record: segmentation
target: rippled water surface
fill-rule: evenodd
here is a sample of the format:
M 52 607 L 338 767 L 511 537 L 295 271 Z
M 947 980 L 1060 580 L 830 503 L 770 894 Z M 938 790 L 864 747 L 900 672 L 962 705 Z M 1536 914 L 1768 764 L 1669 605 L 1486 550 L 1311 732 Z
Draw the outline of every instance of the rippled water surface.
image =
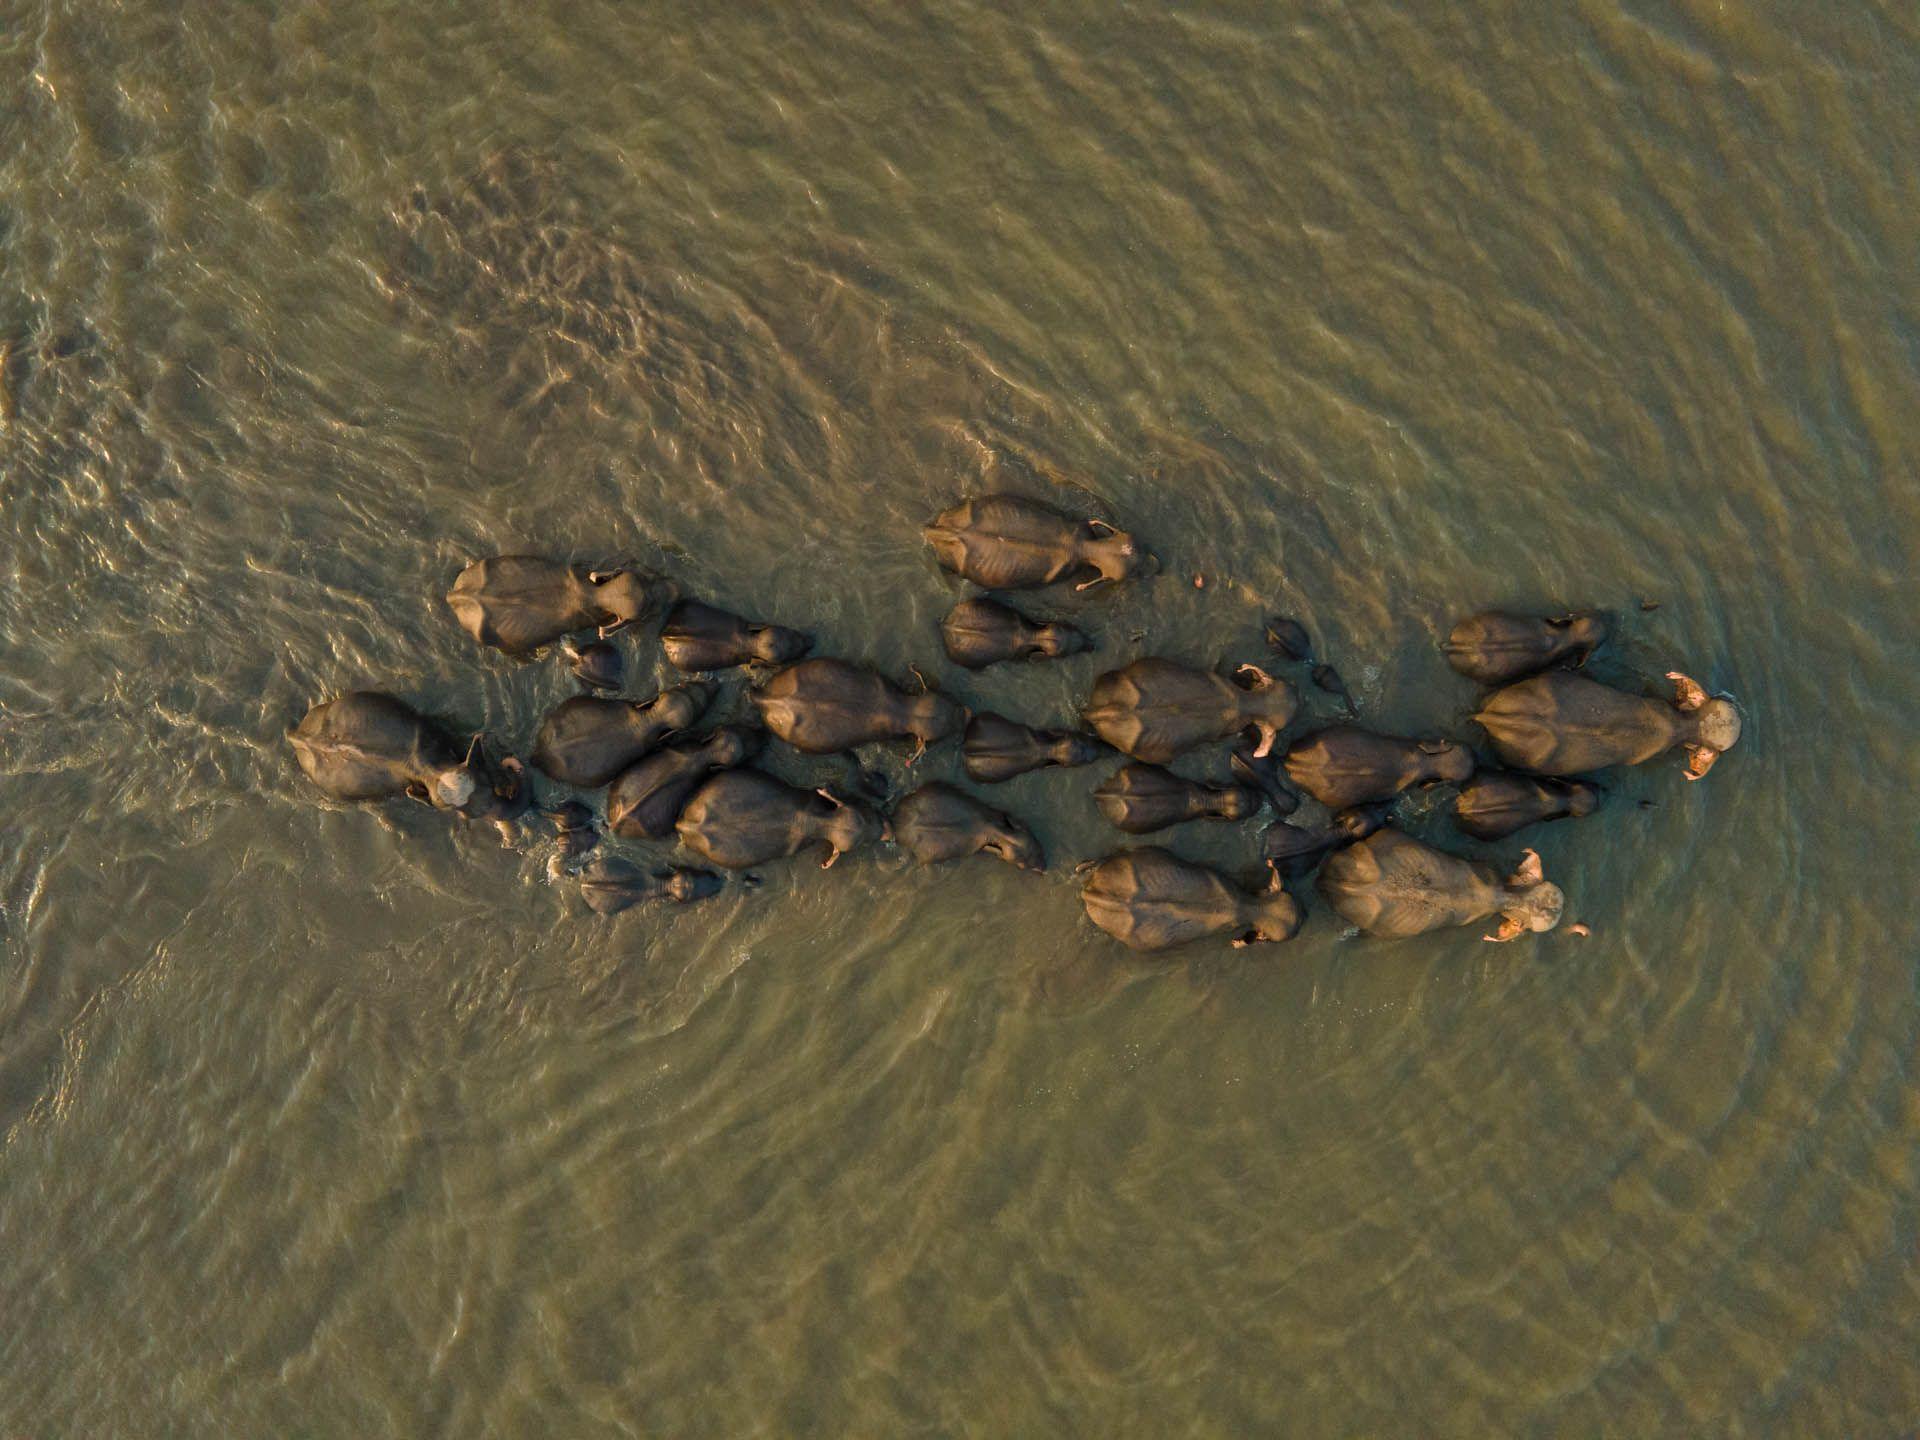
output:
M 1237 5 L 270 4 L 0 0 L 0 800 L 0 1432 L 10 1435 L 1898 1435 L 1920 1426 L 1916 593 L 1920 545 L 1920 11 L 1892 0 Z M 1612 776 L 1602 814 L 1488 847 L 1452 835 L 1443 790 L 1407 802 L 1411 828 L 1504 864 L 1531 840 L 1591 931 L 1490 948 L 1468 931 L 1393 944 L 1350 939 L 1315 897 L 1293 944 L 1137 962 L 1084 922 L 1071 868 L 1113 844 L 1086 794 L 1107 767 L 1023 777 L 992 797 L 1034 823 L 1056 864 L 1040 879 L 982 861 L 926 872 L 874 851 L 822 875 L 804 860 L 697 908 L 597 918 L 527 850 L 413 807 L 326 805 L 295 770 L 282 733 L 316 699 L 370 685 L 520 746 L 567 685 L 560 666 L 479 652 L 438 599 L 466 558 L 506 550 L 651 565 L 697 592 L 1032 722 L 1064 723 L 1098 672 L 1136 654 L 1259 660 L 1266 613 L 1305 620 L 1374 725 L 1466 737 L 1476 695 L 1434 648 L 1455 617 L 1486 605 L 1611 608 L 1621 636 L 1595 669 L 1630 685 L 1679 667 L 1740 698 L 1747 738 L 1698 786 L 1670 760 Z M 1096 655 L 973 676 L 942 662 L 932 626 L 961 589 L 933 567 L 917 526 L 955 496 L 1002 487 L 1128 526 L 1167 561 L 1150 584 L 1036 603 L 1099 633 Z M 1256 827 L 1175 831 L 1178 851 L 1251 873 Z M 646 634 L 626 640 L 644 693 L 660 663 Z M 915 773 L 957 775 L 950 745 Z

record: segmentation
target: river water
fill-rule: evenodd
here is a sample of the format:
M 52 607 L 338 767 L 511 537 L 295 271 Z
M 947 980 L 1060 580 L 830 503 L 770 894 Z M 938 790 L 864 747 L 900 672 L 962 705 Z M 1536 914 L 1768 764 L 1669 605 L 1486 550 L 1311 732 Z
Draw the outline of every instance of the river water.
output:
M 1920 1427 L 1916 601 L 1920 540 L 1920 11 L 1894 0 L 1248 5 L 373 3 L 0 0 L 0 409 L 0 1433 L 10 1436 L 1396 1435 L 1895 1436 Z M 1108 767 L 1028 776 L 991 793 L 1040 832 L 1056 863 L 1038 879 L 983 861 L 923 872 L 882 850 L 820 873 L 804 859 L 699 907 L 597 918 L 527 850 L 413 807 L 326 805 L 296 771 L 282 733 L 316 699 L 373 686 L 523 747 L 566 677 L 474 647 L 438 598 L 466 559 L 503 550 L 647 564 L 719 603 L 815 630 L 822 645 L 1036 723 L 1065 723 L 1097 673 L 1136 654 L 1259 661 L 1264 615 L 1299 616 L 1380 728 L 1466 737 L 1476 695 L 1435 650 L 1454 618 L 1484 606 L 1609 608 L 1620 626 L 1596 673 L 1633 686 L 1678 667 L 1741 701 L 1747 736 L 1698 786 L 1672 760 L 1613 775 L 1601 814 L 1486 847 L 1452 836 L 1442 791 L 1406 803 L 1409 827 L 1504 864 L 1534 842 L 1590 938 L 1356 940 L 1317 901 L 1293 944 L 1135 961 L 1085 923 L 1071 868 L 1113 845 L 1086 794 Z M 971 677 L 942 661 L 932 626 L 961 589 L 934 568 L 917 526 L 958 495 L 1012 488 L 1126 525 L 1167 562 L 1153 582 L 1035 604 L 1099 633 L 1096 655 Z M 1257 828 L 1187 826 L 1173 849 L 1250 873 Z M 645 633 L 625 640 L 642 694 L 661 678 Z M 956 775 L 951 745 L 913 773 Z

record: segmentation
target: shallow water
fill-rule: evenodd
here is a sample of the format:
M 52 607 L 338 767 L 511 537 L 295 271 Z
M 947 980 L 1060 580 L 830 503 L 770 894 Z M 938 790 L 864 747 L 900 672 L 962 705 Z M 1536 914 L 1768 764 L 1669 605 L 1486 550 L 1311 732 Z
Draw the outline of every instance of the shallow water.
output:
M 208 5 L 0 3 L 0 417 L 0 799 L 0 1430 L 10 1435 L 1896 1435 L 1920 1426 L 1915 828 L 1920 417 L 1920 15 L 1894 3 L 1081 6 Z M 698 908 L 596 919 L 527 852 L 414 808 L 319 804 L 281 737 L 313 700 L 370 685 L 524 745 L 563 673 L 478 652 L 438 599 L 464 559 L 506 549 L 653 565 L 706 596 L 1033 722 L 1064 723 L 1096 673 L 1139 653 L 1259 660 L 1264 614 L 1300 616 L 1379 727 L 1465 736 L 1475 694 L 1434 648 L 1455 617 L 1484 605 L 1610 607 L 1622 631 L 1595 671 L 1629 684 L 1681 667 L 1743 703 L 1747 736 L 1699 786 L 1666 761 L 1612 776 L 1602 814 L 1489 847 L 1451 839 L 1443 792 L 1414 798 L 1409 825 L 1505 863 L 1532 841 L 1592 933 L 1489 948 L 1468 932 L 1388 945 L 1347 938 L 1316 899 L 1295 943 L 1141 964 L 1084 923 L 1070 869 L 1113 843 L 1086 794 L 1110 766 L 1025 777 L 990 794 L 1039 830 L 1056 864 L 1043 880 L 981 862 L 933 873 L 862 854 L 822 877 L 804 861 Z M 994 487 L 1047 496 L 1130 527 L 1167 561 L 1149 585 L 1035 603 L 1100 633 L 1097 654 L 974 677 L 940 661 L 933 625 L 961 589 L 933 567 L 916 527 L 954 496 Z M 1250 872 L 1258 829 L 1190 826 L 1172 848 Z M 637 691 L 656 681 L 657 647 L 636 637 Z

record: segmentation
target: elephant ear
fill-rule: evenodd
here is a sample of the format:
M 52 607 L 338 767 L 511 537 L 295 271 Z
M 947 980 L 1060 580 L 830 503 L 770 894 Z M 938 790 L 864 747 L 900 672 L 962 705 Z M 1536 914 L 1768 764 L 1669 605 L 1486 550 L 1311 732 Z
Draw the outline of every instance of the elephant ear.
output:
M 1110 535 L 1120 533 L 1116 527 L 1102 519 L 1089 517 L 1085 523 L 1096 535 L 1103 534 Z
M 1545 879 L 1543 865 L 1537 850 L 1528 849 L 1510 878 L 1509 885 L 1518 889 L 1527 889 L 1542 883 Z
M 1271 688 L 1275 683 L 1274 678 L 1260 667 L 1249 663 L 1242 663 L 1233 670 L 1231 678 L 1242 689 L 1256 693 Z
M 1691 713 L 1705 707 L 1708 697 L 1701 684 L 1680 672 L 1668 672 L 1667 678 L 1674 682 L 1676 693 L 1675 706 L 1683 712 Z
M 1427 738 L 1418 740 L 1417 745 L 1421 752 L 1428 755 L 1439 755 L 1448 753 L 1453 747 L 1453 742 L 1440 739 Z

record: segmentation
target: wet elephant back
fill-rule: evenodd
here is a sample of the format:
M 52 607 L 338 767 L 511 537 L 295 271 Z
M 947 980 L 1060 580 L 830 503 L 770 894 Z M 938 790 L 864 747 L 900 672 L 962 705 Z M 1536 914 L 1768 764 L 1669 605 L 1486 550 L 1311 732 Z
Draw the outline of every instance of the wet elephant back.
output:
M 574 697 L 555 707 L 542 722 L 531 758 L 542 771 L 556 780 L 590 789 L 607 784 L 689 721 L 684 700 L 671 690 L 644 706 L 622 700 L 586 696 Z
M 1543 669 L 1584 647 L 1578 636 L 1563 625 L 1534 617 L 1487 612 L 1459 622 L 1441 648 L 1453 669 L 1483 684 L 1498 685 Z
M 1678 712 L 1664 702 L 1624 692 L 1569 672 L 1551 672 L 1508 686 L 1490 697 L 1476 719 L 1489 734 L 1496 752 L 1510 765 L 1542 774 L 1572 774 L 1649 760 L 1672 746 L 1678 737 Z
M 1341 809 L 1370 801 L 1387 799 L 1401 792 L 1420 772 L 1417 744 L 1351 727 L 1336 727 L 1302 739 L 1289 748 L 1284 767 L 1295 784 L 1331 809 Z
M 1101 676 L 1094 685 L 1085 717 L 1104 741 L 1132 757 L 1161 765 L 1186 749 L 1231 735 L 1242 724 L 1238 697 L 1230 683 L 1208 672 L 1154 656 Z
M 1317 886 L 1334 910 L 1350 923 L 1371 934 L 1391 938 L 1407 937 L 1432 930 L 1469 924 L 1495 912 L 1501 891 L 1494 876 L 1484 868 L 1434 849 L 1398 831 L 1388 830 L 1332 854 L 1322 866 Z
M 679 817 L 677 828 L 681 841 L 690 849 L 717 864 L 730 868 L 740 868 L 791 855 L 811 838 L 807 820 L 814 797 L 755 770 L 731 770 L 712 777 L 697 789 Z
M 302 769 L 318 787 L 339 800 L 366 800 L 391 796 L 460 760 L 451 742 L 440 730 L 397 699 L 377 692 L 356 692 L 313 708 L 289 735 Z
M 1162 950 L 1215 935 L 1237 923 L 1241 901 L 1214 872 L 1181 861 L 1164 851 L 1149 848 L 1110 857 L 1092 870 L 1082 891 L 1082 903 L 1090 919 L 1108 934 L 1138 950 Z
M 892 818 L 895 840 L 921 864 L 941 863 L 971 856 L 1002 834 L 1002 818 L 995 810 L 951 787 L 935 782 L 917 789 L 898 803 Z
M 754 698 L 768 729 L 795 748 L 811 753 L 833 753 L 908 733 L 904 721 L 904 698 L 879 675 L 846 662 L 824 659 L 804 661 L 779 673 Z
M 459 622 L 475 640 L 512 652 L 534 650 L 574 631 L 592 628 L 600 619 L 593 586 L 584 568 L 533 557 L 507 556 L 478 561 L 461 572 L 447 598 Z
M 1571 815 L 1572 796 L 1567 787 L 1556 781 L 1521 775 L 1484 774 L 1476 776 L 1461 789 L 1455 801 L 1455 819 L 1461 830 L 1483 840 L 1499 839 L 1535 823 Z
M 939 515 L 924 532 L 941 566 L 987 589 L 1033 588 L 1057 582 L 1079 564 L 1079 527 L 1076 522 L 1039 504 L 1012 496 L 986 496 L 967 501 Z

